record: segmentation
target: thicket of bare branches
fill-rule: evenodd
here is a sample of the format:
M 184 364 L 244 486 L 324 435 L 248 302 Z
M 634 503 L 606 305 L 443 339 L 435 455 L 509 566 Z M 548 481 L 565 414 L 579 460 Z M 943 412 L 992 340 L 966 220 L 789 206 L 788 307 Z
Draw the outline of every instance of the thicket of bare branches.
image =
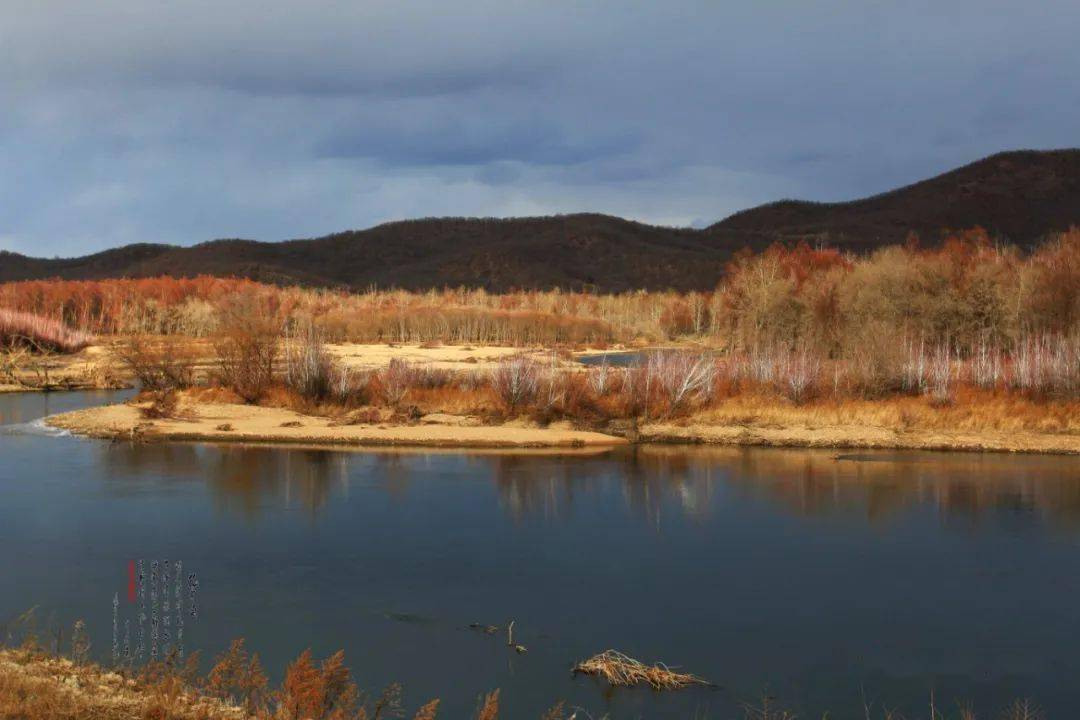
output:
M 214 347 L 217 355 L 219 377 L 222 383 L 231 389 L 247 402 L 258 402 L 273 384 L 275 379 L 275 364 L 278 355 L 281 326 L 276 313 L 260 298 L 253 294 L 243 294 L 232 299 L 223 307 L 219 322 L 220 334 L 214 338 Z
M 191 386 L 194 380 L 196 358 L 190 346 L 174 337 L 150 338 L 143 336 L 133 336 L 122 340 L 113 347 L 112 351 L 122 366 L 132 374 L 144 390 L 157 391 L 184 389 Z
M 714 359 L 708 356 L 682 352 L 654 352 L 647 355 L 645 360 L 646 376 L 645 388 L 656 387 L 663 396 L 669 413 L 677 413 L 690 404 L 704 402 L 711 397 L 716 378 L 717 365 Z
M 507 412 L 512 414 L 524 406 L 533 403 L 539 395 L 543 371 L 539 363 L 532 359 L 524 356 L 518 356 L 501 360 L 491 372 L 490 385 Z
M 285 330 L 284 347 L 284 382 L 288 388 L 307 400 L 318 402 L 329 400 L 348 402 L 351 397 L 361 394 L 361 390 L 366 388 L 366 378 L 335 360 L 327 350 L 320 330 L 313 323 L 308 322 L 295 331 Z

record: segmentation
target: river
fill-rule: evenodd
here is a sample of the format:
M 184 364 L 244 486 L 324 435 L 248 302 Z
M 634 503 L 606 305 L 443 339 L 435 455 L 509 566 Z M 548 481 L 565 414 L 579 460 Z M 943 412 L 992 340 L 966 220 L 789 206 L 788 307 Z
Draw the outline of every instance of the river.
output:
M 42 629 L 86 618 L 97 659 L 110 660 L 116 597 L 117 651 L 138 644 L 138 593 L 129 601 L 129 566 L 169 559 L 168 581 L 158 567 L 159 644 L 183 625 L 184 650 L 213 657 L 234 637 L 245 637 L 277 683 L 287 661 L 309 646 L 320 657 L 342 648 L 359 683 L 370 691 L 400 680 L 410 708 L 441 696 L 445 718 L 469 717 L 481 692 L 501 687 L 504 718 L 535 717 L 558 699 L 613 718 L 742 717 L 741 705 L 767 694 L 803 717 L 861 718 L 863 699 L 922 716 L 931 694 L 950 712 L 963 700 L 989 718 L 1014 697 L 1031 697 L 1053 717 L 1070 717 L 1080 703 L 1080 462 L 1069 457 L 644 446 L 591 453 L 346 452 L 296 448 L 112 443 L 63 436 L 33 422 L 45 414 L 124 398 L 122 392 L 0 396 L 0 623 L 35 605 Z M 609 648 L 697 673 L 719 686 L 668 693 L 618 689 L 569 673 L 574 662 Z M 503 631 L 490 636 L 469 624 L 504 626 L 512 619 L 524 655 L 507 648 Z

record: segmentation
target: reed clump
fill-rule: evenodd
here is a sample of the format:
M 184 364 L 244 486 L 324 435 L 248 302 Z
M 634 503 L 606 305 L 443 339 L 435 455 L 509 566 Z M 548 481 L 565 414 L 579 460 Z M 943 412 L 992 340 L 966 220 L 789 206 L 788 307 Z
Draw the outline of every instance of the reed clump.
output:
M 68 326 L 60 321 L 32 313 L 0 308 L 0 348 L 25 348 L 35 352 L 75 353 L 91 344 L 93 336 Z
M 634 686 L 643 684 L 648 685 L 655 690 L 675 690 L 697 685 L 712 685 L 707 681 L 693 674 L 676 672 L 663 664 L 647 665 L 618 651 L 610 649 L 577 664 L 573 669 L 574 673 L 578 673 L 600 677 L 613 686 Z

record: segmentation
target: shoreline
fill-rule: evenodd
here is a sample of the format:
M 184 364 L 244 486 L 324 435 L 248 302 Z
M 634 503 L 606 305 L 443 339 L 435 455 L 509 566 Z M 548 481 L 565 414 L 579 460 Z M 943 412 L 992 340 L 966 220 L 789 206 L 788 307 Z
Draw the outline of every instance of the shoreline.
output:
M 306 415 L 285 409 L 221 403 L 186 402 L 174 418 L 146 419 L 137 405 L 114 404 L 62 413 L 44 418 L 45 424 L 83 437 L 119 441 L 284 445 L 341 449 L 397 447 L 474 450 L 584 449 L 599 450 L 634 444 L 704 445 L 787 448 L 913 450 L 1080 455 L 1080 436 L 1069 433 L 971 431 L 934 429 L 901 431 L 872 425 L 768 425 L 691 423 L 683 425 L 664 423 L 645 424 L 635 433 L 615 434 L 575 429 L 565 422 L 542 427 L 517 421 L 496 425 L 483 425 L 474 417 L 432 413 L 408 424 L 390 422 L 346 424 L 325 417 Z
M 278 444 L 337 447 L 416 447 L 472 449 L 603 448 L 625 445 L 628 441 L 623 437 L 559 426 L 544 428 L 520 426 L 488 426 L 476 424 L 466 417 L 437 414 L 426 416 L 415 424 L 341 424 L 324 417 L 305 415 L 286 409 L 216 403 L 186 403 L 176 418 L 145 419 L 138 407 L 126 404 L 101 406 L 45 417 L 46 425 L 79 435 L 98 439 L 119 440 L 200 442 L 251 444 Z
M 815 427 L 797 426 L 779 428 L 741 425 L 693 425 L 685 427 L 662 424 L 641 427 L 639 442 L 660 444 L 854 450 L 914 450 L 974 453 L 983 452 L 1017 454 L 1080 455 L 1080 438 L 1075 435 L 1025 432 L 1012 432 L 925 430 L 898 431 L 879 427 L 840 425 Z
M 108 384 L 91 382 L 81 383 L 73 383 L 61 382 L 45 386 L 18 385 L 8 384 L 0 384 L 0 394 L 42 394 L 76 392 L 96 392 L 128 390 L 134 389 L 135 385 L 128 383 L 112 383 Z

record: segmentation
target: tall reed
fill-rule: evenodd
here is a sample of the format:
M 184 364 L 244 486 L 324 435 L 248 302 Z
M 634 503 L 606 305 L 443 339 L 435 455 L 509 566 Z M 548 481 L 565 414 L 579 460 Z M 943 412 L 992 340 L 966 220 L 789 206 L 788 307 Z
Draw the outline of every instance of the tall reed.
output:
M 59 321 L 27 312 L 23 312 L 0 308 L 0 348 L 18 346 L 28 348 L 33 351 L 48 351 L 66 353 L 75 353 L 93 342 L 93 336 L 70 327 Z

